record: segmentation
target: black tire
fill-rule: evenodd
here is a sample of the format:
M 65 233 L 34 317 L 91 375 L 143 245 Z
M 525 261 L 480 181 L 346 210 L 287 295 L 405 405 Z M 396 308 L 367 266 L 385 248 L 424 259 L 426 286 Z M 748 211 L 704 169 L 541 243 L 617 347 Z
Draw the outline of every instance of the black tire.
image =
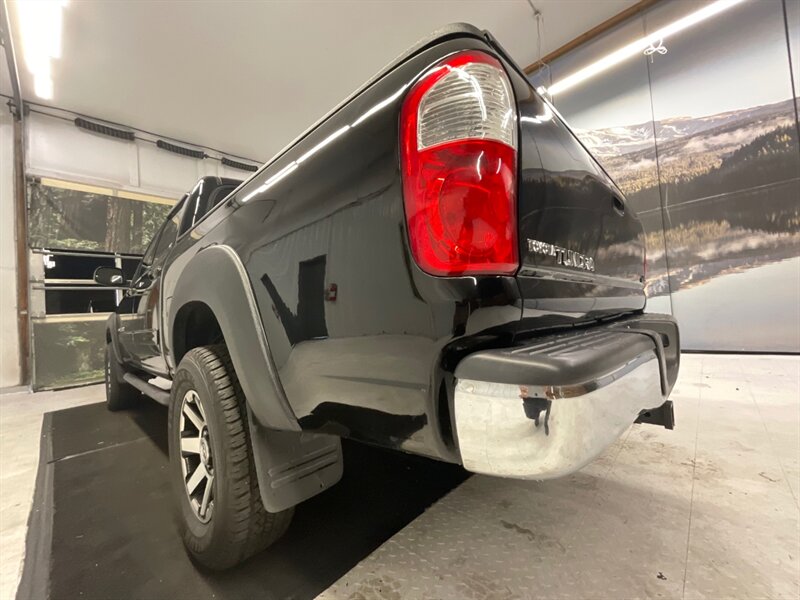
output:
M 179 508 L 179 525 L 184 543 L 191 557 L 202 566 L 216 570 L 230 568 L 277 541 L 287 529 L 294 511 L 290 509 L 277 513 L 268 513 L 262 504 L 253 458 L 244 397 L 225 345 L 197 347 L 189 351 L 180 362 L 173 380 L 169 413 L 169 439 L 170 473 Z M 196 464 L 195 470 L 202 468 L 206 474 L 192 493 L 188 488 L 194 474 L 191 464 Z M 199 452 L 181 450 L 181 440 L 194 439 L 196 430 Z M 201 417 L 203 427 L 195 427 L 195 422 L 184 412 L 185 402 L 191 408 L 198 404 L 194 417 Z M 200 499 L 211 480 L 211 498 L 208 502 L 205 514 L 201 514 L 205 498 Z
M 105 349 L 105 377 L 106 399 L 106 407 L 111 411 L 117 411 L 126 409 L 131 407 L 140 399 L 141 395 L 138 390 L 123 380 L 123 376 L 125 371 L 122 365 L 117 361 L 112 345 L 108 342 Z

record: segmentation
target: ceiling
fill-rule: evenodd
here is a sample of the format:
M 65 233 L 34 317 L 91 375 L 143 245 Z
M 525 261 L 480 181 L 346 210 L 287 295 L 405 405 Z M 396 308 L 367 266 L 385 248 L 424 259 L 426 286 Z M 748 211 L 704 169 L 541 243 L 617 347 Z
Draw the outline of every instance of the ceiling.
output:
M 447 1 L 441 0 L 258 2 L 199 2 L 157 1 L 72 2 L 64 8 L 61 58 L 52 62 L 54 97 L 48 102 L 35 97 L 17 32 L 16 38 L 24 98 L 136 127 L 261 161 L 266 160 L 412 44 L 442 25 L 462 20 L 491 31 L 523 68 L 537 59 L 536 22 L 527 0 Z M 543 15 L 542 56 L 635 3 L 631 0 L 533 0 Z M 18 28 L 15 2 L 11 2 L 12 27 Z

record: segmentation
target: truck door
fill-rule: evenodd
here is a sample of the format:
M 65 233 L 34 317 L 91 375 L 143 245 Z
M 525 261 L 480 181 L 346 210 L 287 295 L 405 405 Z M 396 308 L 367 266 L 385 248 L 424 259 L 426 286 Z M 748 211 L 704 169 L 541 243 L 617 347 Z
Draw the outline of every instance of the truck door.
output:
M 133 361 L 150 373 L 165 375 L 169 372 L 160 350 L 161 278 L 162 270 L 176 239 L 180 217 L 180 204 L 170 214 L 145 255 L 132 281 L 128 292 L 131 314 L 125 326 L 130 351 Z

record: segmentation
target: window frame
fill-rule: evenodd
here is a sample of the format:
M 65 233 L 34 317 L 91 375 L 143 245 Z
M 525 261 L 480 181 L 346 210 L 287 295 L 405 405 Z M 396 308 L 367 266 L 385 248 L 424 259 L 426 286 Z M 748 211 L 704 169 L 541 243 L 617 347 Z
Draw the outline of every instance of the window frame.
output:
M 144 270 L 151 267 L 155 263 L 156 250 L 167 225 L 184 207 L 188 194 L 185 194 L 168 213 L 164 221 L 159 228 L 148 245 L 131 280 L 132 284 L 141 278 Z M 149 262 L 147 262 L 148 256 L 152 252 L 152 256 L 149 257 Z M 176 240 L 177 238 L 177 229 L 176 231 Z

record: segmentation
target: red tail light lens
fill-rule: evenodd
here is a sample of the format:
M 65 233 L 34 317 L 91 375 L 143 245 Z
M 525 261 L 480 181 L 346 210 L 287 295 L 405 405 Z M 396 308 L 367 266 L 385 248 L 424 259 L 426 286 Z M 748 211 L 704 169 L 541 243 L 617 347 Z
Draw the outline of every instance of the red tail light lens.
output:
M 518 269 L 516 206 L 517 124 L 511 85 L 501 65 L 495 58 L 476 50 L 457 54 L 441 62 L 424 75 L 406 97 L 401 114 L 401 157 L 405 208 L 412 254 L 421 269 L 432 275 L 511 274 Z

